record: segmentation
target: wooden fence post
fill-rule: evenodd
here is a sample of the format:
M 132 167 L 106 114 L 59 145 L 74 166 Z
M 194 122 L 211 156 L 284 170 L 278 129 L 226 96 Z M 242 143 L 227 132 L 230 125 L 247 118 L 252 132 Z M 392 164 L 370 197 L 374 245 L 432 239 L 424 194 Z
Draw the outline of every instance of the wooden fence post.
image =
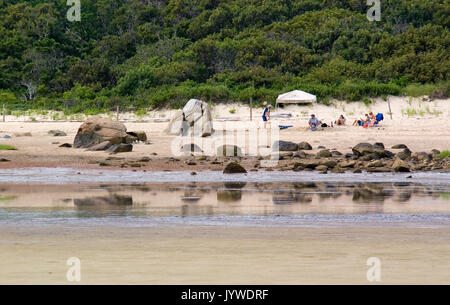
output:
M 250 121 L 252 121 L 252 101 L 253 103 L 252 97 L 250 97 Z
M 6 115 L 5 104 L 3 104 L 2 111 L 3 118 L 3 122 L 6 122 Z
M 387 101 L 388 101 L 389 112 L 391 120 L 392 120 L 392 114 L 390 102 L 390 98 L 388 97 Z

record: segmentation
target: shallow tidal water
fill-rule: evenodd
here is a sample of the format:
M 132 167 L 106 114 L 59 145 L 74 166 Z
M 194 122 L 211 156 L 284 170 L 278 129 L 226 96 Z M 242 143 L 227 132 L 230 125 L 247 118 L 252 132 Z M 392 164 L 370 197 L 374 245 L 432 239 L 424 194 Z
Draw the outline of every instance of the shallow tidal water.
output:
M 61 224 L 65 225 L 112 225 L 137 227 L 158 226 L 292 226 L 306 227 L 363 226 L 381 226 L 386 225 L 422 227 L 450 227 L 450 173 L 390 174 L 328 174 L 284 172 L 260 172 L 241 175 L 224 175 L 219 172 L 199 172 L 196 176 L 186 172 L 147 172 L 82 170 L 63 168 L 32 168 L 24 169 L 5 170 L 0 173 L 0 224 L 43 225 Z
M 450 284 L 450 264 L 448 258 L 450 251 L 450 173 L 378 174 L 320 174 L 312 172 L 253 172 L 243 175 L 224 175 L 220 172 L 198 172 L 196 176 L 188 172 L 156 172 L 29 168 L 25 169 L 1 170 L 0 175 L 0 284 L 73 284 L 66 279 L 68 258 L 79 258 L 82 265 L 82 284 L 342 284 L 346 283 L 367 284 L 367 258 L 376 257 L 382 261 L 382 283 Z

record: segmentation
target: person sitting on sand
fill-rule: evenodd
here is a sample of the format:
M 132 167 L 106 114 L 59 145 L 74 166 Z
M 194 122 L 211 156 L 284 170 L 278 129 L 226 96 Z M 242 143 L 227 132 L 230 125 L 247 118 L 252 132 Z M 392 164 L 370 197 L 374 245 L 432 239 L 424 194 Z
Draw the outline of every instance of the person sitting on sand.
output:
M 336 125 L 341 126 L 345 125 L 345 121 L 346 121 L 345 117 L 341 114 L 339 118 L 335 123 Z
M 267 105 L 269 106 L 265 107 L 264 112 L 263 110 L 262 118 L 264 122 L 264 128 L 266 128 L 267 121 L 270 120 L 270 111 L 272 106 L 271 105 Z
M 370 120 L 369 115 L 367 114 L 365 114 L 365 119 L 360 118 L 359 120 L 355 120 L 353 124 L 351 125 L 354 126 L 363 126 L 364 124 L 369 122 Z
M 316 131 L 317 129 L 317 125 L 319 125 L 323 123 L 315 117 L 315 114 L 311 114 L 311 118 L 309 120 L 309 125 L 312 131 Z

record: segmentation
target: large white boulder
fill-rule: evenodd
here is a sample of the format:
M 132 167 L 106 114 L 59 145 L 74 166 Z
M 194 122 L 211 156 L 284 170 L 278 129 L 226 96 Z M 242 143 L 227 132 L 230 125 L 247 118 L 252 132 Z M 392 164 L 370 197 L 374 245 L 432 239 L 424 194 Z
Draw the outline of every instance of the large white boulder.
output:
M 203 137 L 211 136 L 213 132 L 213 128 L 211 111 L 209 105 L 201 100 L 192 99 L 188 101 L 188 102 L 182 110 L 177 111 L 171 120 L 166 131 L 166 133 L 174 135 L 182 135 L 186 136 L 192 134 L 197 136 L 199 135 Z

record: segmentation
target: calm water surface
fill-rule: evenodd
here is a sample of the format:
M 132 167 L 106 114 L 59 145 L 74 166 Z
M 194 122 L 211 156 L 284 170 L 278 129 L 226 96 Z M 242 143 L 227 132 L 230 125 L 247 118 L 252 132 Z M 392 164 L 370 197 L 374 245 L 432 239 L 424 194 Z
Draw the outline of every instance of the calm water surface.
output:
M 195 176 L 185 173 L 161 172 L 162 173 L 81 171 L 70 169 L 29 169 L 2 171 L 0 175 L 0 224 L 43 225 L 59 223 L 82 225 L 158 226 L 165 225 L 302 226 L 383 225 L 387 223 L 402 226 L 448 227 L 450 223 L 450 174 L 376 175 L 367 174 L 323 175 L 312 173 L 265 172 L 242 175 L 223 175 L 217 172 L 202 172 Z M 125 184 L 119 181 L 131 181 Z

